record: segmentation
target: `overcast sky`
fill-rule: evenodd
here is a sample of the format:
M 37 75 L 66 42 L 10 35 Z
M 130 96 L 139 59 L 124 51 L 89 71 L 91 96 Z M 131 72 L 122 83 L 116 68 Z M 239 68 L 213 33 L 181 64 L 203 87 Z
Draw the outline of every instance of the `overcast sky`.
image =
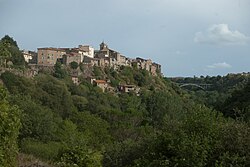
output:
M 118 51 L 124 55 L 133 58 L 138 57 L 149 58 L 162 65 L 162 71 L 165 76 L 177 76 L 224 75 L 228 73 L 250 72 L 250 0 L 0 0 L 0 36 L 3 37 L 6 33 L 15 39 L 21 49 L 34 50 L 39 47 L 74 47 L 80 44 L 88 44 L 98 49 L 100 44 L 103 40 L 113 49 Z

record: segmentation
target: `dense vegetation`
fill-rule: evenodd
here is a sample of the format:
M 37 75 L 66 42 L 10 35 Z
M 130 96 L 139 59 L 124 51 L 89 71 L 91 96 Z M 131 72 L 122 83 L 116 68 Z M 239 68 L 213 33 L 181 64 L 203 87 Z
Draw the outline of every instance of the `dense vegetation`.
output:
M 0 164 L 14 163 L 17 145 L 22 153 L 30 154 L 46 161 L 53 162 L 54 166 L 65 167 L 75 166 L 85 167 L 133 167 L 198 166 L 215 166 L 219 167 L 230 166 L 250 166 L 250 131 L 249 118 L 250 94 L 249 84 L 244 84 L 236 90 L 232 90 L 223 102 L 223 108 L 215 110 L 205 106 L 201 101 L 197 104 L 195 96 L 184 91 L 167 79 L 152 76 L 146 71 L 128 67 L 122 67 L 118 70 L 94 67 L 93 74 L 97 79 L 109 78 L 112 86 L 116 86 L 120 83 L 135 84 L 141 87 L 140 97 L 133 92 L 127 93 L 103 92 L 82 78 L 80 86 L 73 84 L 67 72 L 60 63 L 56 63 L 53 75 L 41 72 L 33 78 L 20 77 L 8 71 L 1 74 L 1 79 L 5 88 L 1 88 L 0 104 L 7 107 L 0 107 L 1 114 L 0 141 Z M 224 113 L 230 113 L 237 108 L 238 113 L 244 113 L 231 118 Z M 8 140 L 9 145 L 5 144 Z M 229 91 L 225 89 L 225 93 Z M 19 119 L 21 124 L 20 128 Z
M 249 121 L 249 117 L 250 95 L 249 96 L 250 90 L 249 85 L 250 79 L 250 73 L 242 73 L 238 74 L 229 74 L 225 76 L 221 76 L 211 77 L 207 76 L 205 77 L 201 76 L 200 78 L 196 77 L 190 78 L 192 77 L 184 78 L 170 78 L 170 80 L 177 84 L 193 83 L 196 84 L 210 84 L 206 89 L 202 89 L 196 86 L 187 86 L 182 89 L 185 89 L 185 93 L 188 94 L 189 98 L 193 100 L 197 103 L 203 104 L 209 107 L 217 110 L 222 112 L 226 116 L 233 117 L 231 118 L 237 119 L 235 118 L 245 119 L 245 121 Z
M 10 37 L 7 35 L 0 40 L 0 65 L 4 67 L 14 67 L 23 68 L 25 65 L 25 61 L 23 56 L 18 46 L 16 41 L 15 41 Z
M 8 94 L 6 90 L 0 85 L 0 162 L 1 166 L 8 167 L 12 167 L 16 165 L 16 157 L 18 149 L 17 144 L 17 138 L 19 133 L 20 123 L 20 111 L 17 106 L 13 105 L 10 105 L 8 101 Z

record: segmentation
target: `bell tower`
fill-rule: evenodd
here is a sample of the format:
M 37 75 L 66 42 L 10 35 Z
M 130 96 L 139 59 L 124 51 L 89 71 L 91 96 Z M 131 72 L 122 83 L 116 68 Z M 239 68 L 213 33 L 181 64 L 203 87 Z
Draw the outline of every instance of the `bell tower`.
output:
M 100 50 L 108 49 L 108 45 L 104 43 L 104 40 L 100 45 Z

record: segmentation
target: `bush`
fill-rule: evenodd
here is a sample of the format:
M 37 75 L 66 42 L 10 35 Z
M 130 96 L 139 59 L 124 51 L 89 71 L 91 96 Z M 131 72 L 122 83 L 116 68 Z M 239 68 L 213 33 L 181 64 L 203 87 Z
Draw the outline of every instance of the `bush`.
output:
M 77 69 L 78 67 L 78 63 L 74 61 L 70 63 L 70 67 L 73 69 Z
M 73 167 L 71 166 L 78 167 L 102 167 L 102 156 L 100 152 L 96 152 L 89 150 L 84 149 L 77 147 L 73 149 L 68 149 L 64 150 L 59 154 L 58 159 L 57 165 L 60 167 Z
M 54 160 L 57 156 L 60 149 L 62 149 L 62 147 L 61 143 L 56 142 L 52 142 L 44 143 L 37 140 L 31 139 L 23 139 L 21 143 L 21 151 L 27 154 L 31 154 L 35 156 L 36 157 L 41 158 L 45 160 Z
M 7 92 L 0 84 L 0 162 L 1 166 L 7 167 L 11 167 L 16 166 L 16 157 L 18 149 L 17 146 L 17 138 L 19 133 L 20 123 L 20 111 L 16 106 L 12 106 L 8 103 L 7 98 L 8 93 Z

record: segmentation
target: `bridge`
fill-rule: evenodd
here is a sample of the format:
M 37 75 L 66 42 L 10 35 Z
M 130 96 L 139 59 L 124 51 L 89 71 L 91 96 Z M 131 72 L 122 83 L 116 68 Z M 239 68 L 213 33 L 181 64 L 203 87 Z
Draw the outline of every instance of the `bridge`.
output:
M 182 88 L 183 87 L 192 86 L 197 87 L 201 89 L 205 90 L 212 86 L 214 84 L 204 84 L 190 83 L 176 83 Z

